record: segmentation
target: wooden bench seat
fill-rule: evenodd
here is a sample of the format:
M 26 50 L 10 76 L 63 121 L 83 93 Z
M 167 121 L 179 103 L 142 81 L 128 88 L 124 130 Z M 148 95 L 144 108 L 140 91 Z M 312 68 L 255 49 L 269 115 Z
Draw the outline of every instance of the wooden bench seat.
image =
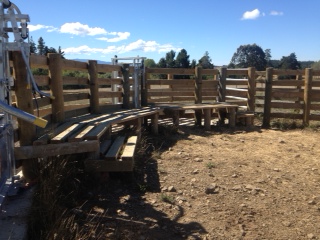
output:
M 196 118 L 196 124 L 201 126 L 202 116 L 204 117 L 204 126 L 206 130 L 211 130 L 211 123 L 212 113 L 215 112 L 221 113 L 226 111 L 229 122 L 229 127 L 235 127 L 236 113 L 238 106 L 239 105 L 221 102 L 211 104 L 177 104 L 173 103 L 165 104 L 157 104 L 157 106 L 163 109 L 164 114 L 173 118 L 173 123 L 178 128 L 179 124 L 180 113 L 189 110 L 193 110 Z

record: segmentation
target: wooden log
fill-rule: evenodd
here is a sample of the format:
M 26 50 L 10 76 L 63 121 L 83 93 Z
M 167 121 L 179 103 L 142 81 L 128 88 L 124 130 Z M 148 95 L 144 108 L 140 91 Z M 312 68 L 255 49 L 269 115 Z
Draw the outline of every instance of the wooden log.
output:
M 89 60 L 88 63 L 89 85 L 90 83 L 90 110 L 91 114 L 95 114 L 100 112 L 99 105 L 99 86 L 97 76 L 98 75 L 97 68 L 97 61 Z
M 109 150 L 106 154 L 105 157 L 106 160 L 114 161 L 118 159 L 120 152 L 122 149 L 125 139 L 125 137 L 123 136 L 118 136 L 111 146 Z
M 63 88 L 62 75 L 62 59 L 60 54 L 53 53 L 49 53 L 48 57 L 49 59 L 49 68 L 50 86 L 52 94 L 53 95 L 55 99 L 52 100 L 52 122 L 56 123 L 65 121 L 64 106 Z
M 34 146 L 27 146 L 15 147 L 14 152 L 16 161 L 17 160 L 31 159 L 38 158 L 44 158 L 53 156 L 64 155 L 75 154 L 79 153 L 94 152 L 99 150 L 99 141 L 93 140 L 95 141 L 87 141 L 71 143 L 50 144 L 46 145 Z

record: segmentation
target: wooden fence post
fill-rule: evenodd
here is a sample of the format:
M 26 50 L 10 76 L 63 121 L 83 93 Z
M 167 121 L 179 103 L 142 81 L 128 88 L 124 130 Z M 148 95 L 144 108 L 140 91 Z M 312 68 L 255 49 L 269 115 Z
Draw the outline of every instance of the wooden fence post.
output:
M 15 92 L 17 104 L 17 107 L 22 110 L 31 114 L 34 114 L 33 109 L 33 103 L 32 90 L 30 85 L 28 88 L 28 84 L 26 80 L 28 76 L 27 75 L 26 67 L 22 57 L 21 52 L 13 52 L 12 55 L 14 73 L 15 85 Z M 35 139 L 36 135 L 36 128 L 34 124 L 18 119 L 19 128 L 18 129 L 20 144 L 20 146 L 27 146 L 31 145 Z M 28 181 L 32 181 L 38 177 L 38 166 L 37 159 L 26 159 L 22 161 L 22 171 L 24 176 Z
M 12 52 L 13 63 L 15 83 L 15 92 L 17 104 L 17 107 L 23 111 L 27 112 L 34 115 L 33 103 L 33 99 L 31 86 L 28 86 L 27 80 L 26 80 L 28 76 L 27 73 L 25 64 L 23 60 L 21 52 Z M 21 147 L 22 146 L 32 145 L 33 140 L 35 140 L 36 132 L 36 128 L 34 124 L 25 121 L 18 118 L 19 130 L 18 128 L 20 143 Z
M 97 69 L 97 61 L 95 60 L 89 60 L 88 63 L 88 70 L 90 89 L 90 111 L 92 114 L 96 114 L 100 112 L 99 105 L 99 89 Z
M 129 64 L 123 64 L 121 69 L 123 77 L 123 108 L 125 109 L 129 109 L 130 107 L 130 90 L 129 73 Z
M 48 55 L 49 61 L 49 69 L 50 87 L 52 94 L 53 95 L 55 99 L 52 100 L 52 121 L 55 123 L 62 122 L 65 120 L 64 105 L 63 87 L 62 74 L 62 59 L 60 54 L 55 53 L 51 53 Z
M 196 67 L 195 70 L 195 103 L 197 103 L 195 104 L 202 103 L 202 67 Z
M 310 68 L 306 68 L 305 71 L 305 77 L 304 96 L 304 103 L 303 122 L 305 126 L 309 125 L 310 114 L 311 100 L 312 81 L 313 77 L 313 70 Z
M 271 107 L 272 89 L 273 72 L 273 68 L 267 68 L 266 71 L 265 90 L 264 105 L 264 109 L 263 122 L 262 127 L 268 128 L 269 126 L 270 128 L 270 121 Z
M 227 68 L 223 67 L 220 70 L 220 76 L 218 86 L 218 102 L 225 102 L 226 100 L 226 86 L 227 72 Z
M 248 67 L 248 94 L 247 99 L 248 97 L 247 107 L 247 111 L 255 112 L 255 98 L 256 90 L 255 73 L 255 69 L 254 67 L 250 67 L 249 69 Z
M 202 102 L 202 67 L 196 67 L 195 70 L 195 103 L 197 104 L 201 104 Z M 201 126 L 202 116 L 202 110 L 195 110 L 195 121 L 196 125 Z
M 144 76 L 141 76 L 141 106 L 147 106 L 148 104 L 148 91 L 147 86 L 148 76 L 151 75 L 147 73 L 147 68 L 145 68 Z

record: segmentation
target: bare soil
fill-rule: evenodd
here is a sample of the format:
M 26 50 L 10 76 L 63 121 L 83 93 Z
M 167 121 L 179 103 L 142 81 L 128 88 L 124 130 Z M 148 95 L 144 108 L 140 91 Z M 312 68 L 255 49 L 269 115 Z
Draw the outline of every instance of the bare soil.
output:
M 87 228 L 87 239 L 196 239 L 320 239 L 320 165 L 319 130 L 311 128 L 288 130 L 237 127 L 235 131 L 224 128 L 213 127 L 211 132 L 198 127 L 183 126 L 177 131 L 167 126 L 160 128 L 160 136 L 144 135 L 136 161 L 136 169 L 133 175 L 127 174 L 119 174 L 102 177 L 102 182 L 95 182 L 95 187 L 87 191 L 83 197 L 88 200 L 76 211 L 85 219 L 80 226 L 84 232 Z

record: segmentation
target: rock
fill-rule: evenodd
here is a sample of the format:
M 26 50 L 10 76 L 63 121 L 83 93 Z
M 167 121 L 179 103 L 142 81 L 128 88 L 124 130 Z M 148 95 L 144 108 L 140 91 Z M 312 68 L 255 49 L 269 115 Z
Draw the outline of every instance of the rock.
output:
M 198 174 L 199 173 L 199 169 L 195 169 L 192 173 L 193 174 Z
M 194 159 L 195 162 L 202 162 L 203 160 L 202 159 L 197 157 L 197 158 Z
M 273 170 L 277 172 L 281 171 L 280 170 L 279 168 L 274 168 Z
M 241 185 L 237 185 L 233 187 L 232 190 L 238 191 L 242 189 Z
M 205 192 L 207 194 L 215 194 L 219 192 L 219 187 L 214 183 L 210 185 L 211 186 L 206 187 Z
M 176 188 L 175 190 L 174 186 L 169 186 L 168 189 L 169 192 L 176 192 Z
M 282 225 L 286 227 L 290 227 L 292 225 L 291 222 L 287 221 L 283 221 L 282 224 Z
M 310 205 L 316 205 L 316 202 L 313 200 L 312 200 L 307 203 Z
M 237 174 L 234 174 L 230 177 L 235 178 L 239 177 L 238 176 Z
M 308 239 L 315 239 L 316 238 L 314 234 L 311 233 L 307 235 Z

